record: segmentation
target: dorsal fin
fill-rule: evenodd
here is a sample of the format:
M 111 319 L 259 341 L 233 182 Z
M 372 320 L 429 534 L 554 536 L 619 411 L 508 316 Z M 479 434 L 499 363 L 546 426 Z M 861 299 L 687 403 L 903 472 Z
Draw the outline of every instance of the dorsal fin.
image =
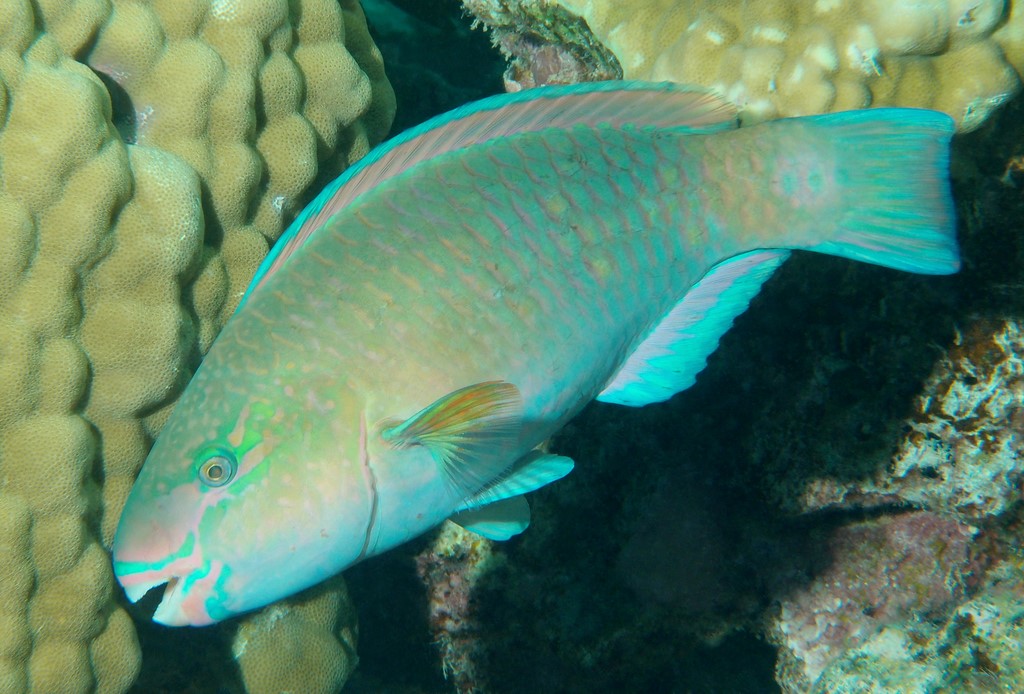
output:
M 703 88 L 666 83 L 610 81 L 545 87 L 490 97 L 458 108 L 404 132 L 375 149 L 331 183 L 302 211 L 261 264 L 239 306 L 243 305 L 250 293 L 278 269 L 323 223 L 358 197 L 379 184 L 439 155 L 519 133 L 579 125 L 621 127 L 628 125 L 673 129 L 696 133 L 707 133 L 736 127 L 735 106 Z
M 733 257 L 714 266 L 659 323 L 629 357 L 623 366 L 597 398 L 601 401 L 632 406 L 639 406 L 662 401 L 689 387 L 706 364 L 707 359 L 716 348 L 721 337 L 731 326 L 735 318 L 743 312 L 764 283 L 790 254 L 786 250 L 757 250 Z

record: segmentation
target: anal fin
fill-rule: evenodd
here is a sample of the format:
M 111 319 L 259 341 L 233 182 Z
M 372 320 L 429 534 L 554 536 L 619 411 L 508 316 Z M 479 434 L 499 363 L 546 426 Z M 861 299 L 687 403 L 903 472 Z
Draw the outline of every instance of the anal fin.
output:
M 664 401 L 693 384 L 698 373 L 705 367 L 707 359 L 716 348 L 722 335 L 730 328 L 735 318 L 744 311 L 762 286 L 789 255 L 789 250 L 763 249 L 738 255 L 715 265 L 659 323 L 629 357 L 620 370 L 597 397 L 599 401 L 635 406 Z

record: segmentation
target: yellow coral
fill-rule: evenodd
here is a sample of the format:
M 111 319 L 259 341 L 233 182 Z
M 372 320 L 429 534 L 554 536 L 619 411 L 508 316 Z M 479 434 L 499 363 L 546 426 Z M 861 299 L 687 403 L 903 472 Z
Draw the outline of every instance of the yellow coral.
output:
M 355 0 L 216 0 L 146 3 L 113 0 L 0 1 L 0 647 L 0 692 L 124 692 L 137 676 L 141 656 L 131 620 L 116 601 L 107 551 L 130 485 L 174 400 L 285 222 L 301 207 L 314 176 L 333 174 L 366 152 L 388 129 L 395 101 Z M 309 648 L 331 658 L 325 680 L 339 686 L 355 663 L 349 650 L 324 640 L 323 626 L 345 613 L 343 584 L 324 591 L 312 617 L 305 608 L 279 614 L 282 629 L 294 622 L 295 649 Z M 262 677 L 271 650 L 256 648 L 241 665 L 246 679 Z
M 1018 0 L 944 0 L 924 3 L 917 0 L 759 0 L 755 3 L 732 0 L 645 0 L 640 4 L 606 0 L 559 0 L 560 5 L 586 21 L 594 35 L 616 55 L 626 78 L 664 80 L 700 84 L 714 88 L 740 107 L 742 121 L 750 123 L 772 118 L 871 106 L 898 105 L 936 108 L 953 115 L 962 131 L 973 130 L 1019 89 L 1024 62 L 1024 29 Z M 1014 5 L 1004 19 L 1007 4 Z
M 339 691 L 356 666 L 356 616 L 349 603 L 345 585 L 341 577 L 336 577 L 294 597 L 272 606 L 245 622 L 237 631 L 231 648 L 241 668 L 247 691 L 253 694 L 276 694 L 280 692 L 301 692 L 305 694 L 330 694 Z
M 66 57 L 50 37 L 36 32 L 32 8 L 26 3 L 6 3 L 0 23 L 8 27 L 0 53 L 0 90 L 5 94 L 6 120 L 0 135 L 0 206 L 7 211 L 0 234 L 9 250 L 0 313 L 0 351 L 3 355 L 4 408 L 0 412 L 0 538 L 4 547 L 0 587 L 3 628 L 0 632 L 0 687 L 5 691 L 89 691 L 106 682 L 112 691 L 124 691 L 138 672 L 140 653 L 133 631 L 122 628 L 128 618 L 113 600 L 111 567 L 101 541 L 89 525 L 99 511 L 93 478 L 98 446 L 93 430 L 81 413 L 90 383 L 90 363 L 78 338 L 84 315 L 79 292 L 88 282 L 94 264 L 126 235 L 143 232 L 150 219 L 111 224 L 128 201 L 136 178 L 128 163 L 126 148 L 109 122 L 109 104 L 104 87 L 89 69 Z M 102 639 L 105 657 L 102 663 L 92 661 L 93 647 Z
M 205 220 L 208 247 L 193 294 L 203 352 L 232 311 L 268 248 L 305 201 L 304 192 L 326 163 L 328 175 L 336 175 L 387 133 L 395 100 L 382 70 L 379 52 L 364 50 L 370 42 L 362 14 L 354 0 L 339 4 L 334 0 L 224 0 L 213 2 L 193 1 L 161 4 L 115 3 L 110 20 L 100 29 L 86 61 L 126 92 L 131 107 L 123 128 L 129 140 L 175 153 L 192 166 L 209 192 Z

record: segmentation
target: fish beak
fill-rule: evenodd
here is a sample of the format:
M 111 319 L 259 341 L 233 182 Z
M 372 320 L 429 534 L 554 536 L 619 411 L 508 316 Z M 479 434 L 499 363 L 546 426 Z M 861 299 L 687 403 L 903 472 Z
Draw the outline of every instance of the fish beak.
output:
M 194 515 L 198 493 L 194 486 L 184 485 L 152 501 L 129 498 L 119 523 L 112 548 L 114 574 L 132 603 L 137 602 L 153 590 L 164 585 L 161 601 L 152 617 L 154 621 L 171 626 L 210 624 L 214 621 L 207 613 L 207 599 L 223 566 L 219 561 L 216 568 L 204 558 L 194 524 L 186 521 Z
M 151 591 L 164 585 L 160 602 L 152 616 L 153 621 L 168 626 L 204 626 L 217 621 L 208 614 L 205 598 L 208 590 L 215 582 L 220 573 L 219 569 L 211 574 L 207 573 L 197 578 L 194 574 L 187 577 L 175 575 L 160 575 L 156 572 L 147 572 L 117 576 L 130 602 L 136 603 Z
M 153 615 L 152 619 L 157 622 L 169 626 L 182 626 L 191 624 L 182 610 L 184 595 L 181 578 L 177 576 L 172 576 L 168 578 L 157 578 L 150 580 L 133 581 L 129 579 L 121 579 L 126 595 L 130 602 L 135 603 L 158 586 L 165 585 L 162 599 Z
M 161 576 L 152 571 L 139 574 L 118 576 L 129 602 L 136 603 L 151 591 L 160 586 L 164 586 L 162 598 L 152 617 L 153 621 L 170 626 L 181 626 L 191 624 L 182 610 L 184 599 L 183 581 L 180 576 Z
M 168 552 L 166 542 L 130 543 L 127 536 L 119 536 L 115 541 L 113 551 L 113 567 L 115 575 L 129 601 L 136 603 L 152 591 L 163 586 L 161 600 L 152 618 L 156 622 L 170 626 L 202 626 L 213 622 L 207 611 L 207 600 L 223 571 L 223 562 L 207 562 L 192 539 L 187 537 L 177 551 Z
M 121 584 L 130 603 L 136 603 L 150 591 L 157 586 L 178 580 L 178 577 L 173 577 L 169 580 L 165 578 L 155 578 L 151 580 L 135 580 L 135 577 L 129 576 L 118 577 Z
M 167 582 L 162 599 L 153 616 L 153 621 L 170 626 L 184 626 L 192 623 L 187 619 L 183 610 L 184 594 L 182 587 L 182 580 L 178 577 L 174 576 Z

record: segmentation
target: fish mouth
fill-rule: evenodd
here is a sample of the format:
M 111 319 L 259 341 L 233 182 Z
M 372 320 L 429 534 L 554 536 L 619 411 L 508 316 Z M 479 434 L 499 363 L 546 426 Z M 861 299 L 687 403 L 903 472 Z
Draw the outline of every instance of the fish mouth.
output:
M 173 576 L 169 578 L 165 577 L 156 577 L 149 580 L 131 580 L 126 577 L 122 577 L 120 581 L 128 599 L 132 603 L 136 603 L 149 593 L 152 590 L 162 585 L 169 584 L 180 580 L 179 576 Z
M 207 581 L 208 575 L 158 575 L 153 571 L 133 575 L 119 576 L 119 580 L 129 601 L 133 603 L 143 602 L 141 609 L 148 614 L 155 600 L 157 591 L 160 591 L 160 600 L 150 617 L 155 622 L 168 626 L 205 626 L 218 621 L 210 616 L 206 602 Z
M 171 576 L 167 582 L 162 598 L 153 616 L 153 621 L 170 626 L 180 626 L 192 624 L 191 620 L 187 617 L 183 608 L 184 594 L 181 577 Z
M 183 588 L 183 580 L 181 576 L 172 575 L 168 577 L 156 577 L 135 581 L 125 580 L 121 582 L 129 602 L 137 603 L 153 591 L 163 586 L 162 596 L 151 618 L 156 622 L 169 626 L 198 625 L 184 609 L 185 595 Z

